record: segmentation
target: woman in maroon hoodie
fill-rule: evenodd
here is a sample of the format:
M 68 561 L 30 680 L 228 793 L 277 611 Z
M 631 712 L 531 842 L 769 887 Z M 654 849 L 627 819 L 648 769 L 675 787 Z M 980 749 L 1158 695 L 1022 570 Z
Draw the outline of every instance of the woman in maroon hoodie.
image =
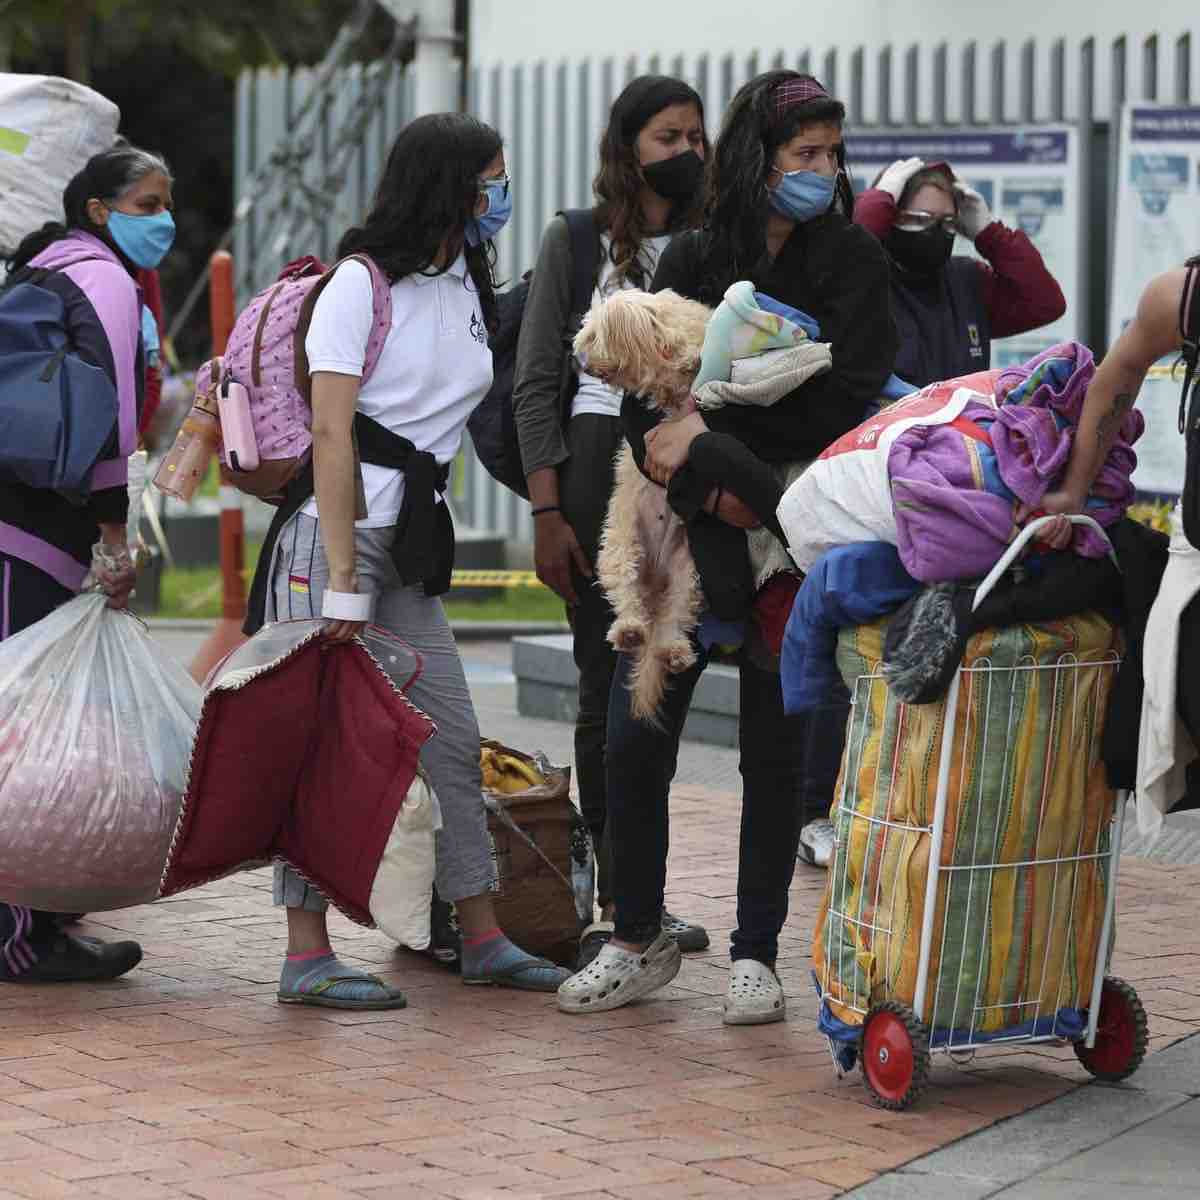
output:
M 881 173 L 874 186 L 855 201 L 853 220 L 879 238 L 889 256 L 892 311 L 901 343 L 893 369 L 900 378 L 917 386 L 990 368 L 990 340 L 1027 332 L 1057 320 L 1067 309 L 1063 293 L 1028 236 L 995 219 L 980 193 L 960 182 L 947 163 L 924 164 L 918 157 L 895 162 Z M 968 238 L 985 261 L 951 254 L 956 232 Z

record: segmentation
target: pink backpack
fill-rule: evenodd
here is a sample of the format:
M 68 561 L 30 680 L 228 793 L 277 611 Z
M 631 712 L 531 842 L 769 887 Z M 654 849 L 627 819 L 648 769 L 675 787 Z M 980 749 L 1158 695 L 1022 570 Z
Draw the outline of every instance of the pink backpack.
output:
M 224 356 L 205 363 L 197 372 L 196 395 L 208 397 L 207 410 L 216 413 L 216 387 L 228 379 L 241 384 L 248 390 L 251 422 L 259 456 L 259 467 L 249 471 L 233 470 L 222 445 L 222 481 L 260 499 L 278 502 L 287 484 L 304 468 L 311 450 L 311 383 L 304 342 L 316 301 L 338 264 L 329 269 L 311 256 L 286 265 L 276 282 L 256 295 L 236 318 Z M 371 275 L 373 299 L 372 328 L 366 344 L 362 383 L 366 383 L 376 367 L 391 324 L 391 290 L 387 278 L 371 258 L 358 254 L 349 256 L 366 266 Z

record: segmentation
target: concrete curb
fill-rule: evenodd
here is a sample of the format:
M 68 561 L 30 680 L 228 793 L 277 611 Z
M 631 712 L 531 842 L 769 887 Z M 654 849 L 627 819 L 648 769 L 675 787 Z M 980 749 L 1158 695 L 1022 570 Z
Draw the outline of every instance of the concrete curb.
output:
M 464 641 L 475 640 L 505 640 L 513 637 L 554 635 L 568 632 L 570 627 L 564 622 L 537 622 L 451 621 L 451 627 L 456 639 Z M 153 631 L 202 635 L 215 627 L 216 621 L 211 619 L 162 618 L 145 618 L 147 626 Z
M 1072 1200 L 1080 1196 L 1112 1196 L 1117 1190 L 1129 1200 L 1184 1194 L 1181 1181 L 1194 1182 L 1200 1161 L 1192 1131 L 1184 1135 L 1181 1117 L 1193 1128 L 1200 1089 L 1200 1034 L 1191 1034 L 1150 1056 L 1129 1080 L 1116 1086 L 1092 1080 L 1053 1100 L 995 1124 L 912 1161 L 845 1194 L 842 1200 L 906 1200 L 914 1195 L 933 1200 L 1047 1200 L 1051 1197 Z

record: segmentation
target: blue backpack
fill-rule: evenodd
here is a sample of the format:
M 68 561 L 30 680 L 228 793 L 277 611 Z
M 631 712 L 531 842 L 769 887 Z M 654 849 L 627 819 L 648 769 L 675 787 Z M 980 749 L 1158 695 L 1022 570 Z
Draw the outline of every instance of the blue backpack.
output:
M 115 384 L 103 368 L 81 359 L 69 341 L 64 300 L 56 291 L 40 285 L 53 272 L 35 269 L 20 271 L 0 293 L 0 480 L 58 492 L 77 504 L 85 503 L 90 493 L 92 472 L 97 463 L 116 452 L 118 398 Z

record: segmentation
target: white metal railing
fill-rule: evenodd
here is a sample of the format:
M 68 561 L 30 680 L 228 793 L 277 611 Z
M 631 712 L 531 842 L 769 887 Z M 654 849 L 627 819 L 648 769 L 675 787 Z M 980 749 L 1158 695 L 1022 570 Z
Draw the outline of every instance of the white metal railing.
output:
M 533 265 L 542 230 L 555 210 L 589 204 L 600 133 L 610 104 L 625 82 L 646 70 L 676 74 L 692 82 L 704 100 L 711 134 L 736 87 L 761 70 L 783 65 L 813 72 L 847 105 L 850 161 L 856 132 L 917 127 L 968 129 L 977 126 L 1070 122 L 1079 125 L 1083 171 L 1085 340 L 1098 349 L 1104 345 L 1116 156 L 1110 153 L 1114 117 L 1126 99 L 1190 101 L 1200 94 L 1200 39 L 1150 34 L 1140 39 L 1036 38 L 960 43 L 840 46 L 751 52 L 526 62 L 470 68 L 466 80 L 467 107 L 503 133 L 516 192 L 514 219 L 498 240 L 501 276 L 511 281 Z M 328 161 L 340 150 L 332 135 L 379 70 L 388 72 L 383 102 L 368 123 L 362 144 L 349 159 L 341 188 L 327 196 L 326 216 L 308 231 L 307 251 L 328 257 L 343 229 L 363 214 L 391 140 L 413 111 L 409 73 L 393 63 L 347 69 L 303 177 L 314 184 L 326 178 Z M 241 199 L 245 183 L 275 148 L 313 82 L 311 70 L 262 69 L 244 73 L 237 83 L 235 197 Z M 467 446 L 457 478 L 455 507 L 469 525 L 528 542 L 533 534 L 526 504 L 491 480 Z M 286 253 L 273 246 L 289 201 L 282 195 L 275 209 L 252 215 L 239 230 L 234 245 L 243 299 L 251 287 L 265 285 L 295 248 Z

